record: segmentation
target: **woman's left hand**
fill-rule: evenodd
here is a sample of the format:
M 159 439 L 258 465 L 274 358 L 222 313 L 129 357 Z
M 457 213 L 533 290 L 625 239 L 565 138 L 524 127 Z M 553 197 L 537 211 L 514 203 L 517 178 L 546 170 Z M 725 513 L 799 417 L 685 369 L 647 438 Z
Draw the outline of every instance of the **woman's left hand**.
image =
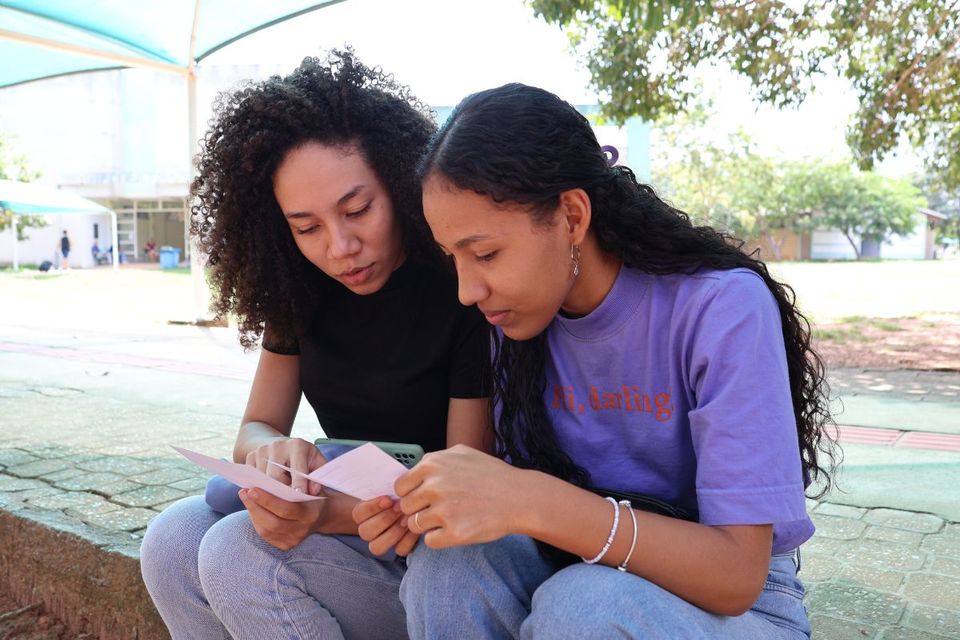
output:
M 289 502 L 259 489 L 242 489 L 239 493 L 239 497 L 247 509 L 252 522 L 259 535 L 267 542 L 278 549 L 286 551 L 297 546 L 310 534 L 316 531 L 322 518 L 329 499 L 303 502 Z
M 458 445 L 446 450 L 428 454 L 410 471 L 396 481 L 395 487 L 403 513 L 407 516 L 405 524 L 412 532 L 424 535 L 424 543 L 433 548 L 439 548 L 489 542 L 518 531 L 516 508 L 524 494 L 520 485 L 523 471 L 511 466 L 497 458 L 463 445 Z

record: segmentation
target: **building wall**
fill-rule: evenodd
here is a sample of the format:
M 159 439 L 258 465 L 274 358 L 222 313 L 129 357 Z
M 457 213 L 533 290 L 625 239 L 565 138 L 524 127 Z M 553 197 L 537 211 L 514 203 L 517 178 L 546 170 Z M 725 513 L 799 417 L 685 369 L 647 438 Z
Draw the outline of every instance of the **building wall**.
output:
M 915 223 L 914 232 L 906 237 L 894 236 L 881 246 L 881 259 L 913 259 L 918 260 L 933 257 L 927 253 L 928 237 L 928 228 L 927 217 L 921 213 L 916 213 L 914 217 Z
M 827 230 L 816 230 L 812 232 L 810 258 L 814 260 L 856 260 L 856 253 L 850 243 L 842 232 L 832 229 Z M 854 241 L 859 245 L 860 237 L 854 237 Z
M 804 249 L 808 236 L 797 234 L 788 230 L 776 230 L 771 235 L 780 242 L 780 259 L 786 261 L 796 261 L 806 259 L 809 251 Z M 756 252 L 760 259 L 766 261 L 775 260 L 775 256 L 768 242 L 762 239 L 752 239 L 745 243 L 743 250 L 748 253 Z

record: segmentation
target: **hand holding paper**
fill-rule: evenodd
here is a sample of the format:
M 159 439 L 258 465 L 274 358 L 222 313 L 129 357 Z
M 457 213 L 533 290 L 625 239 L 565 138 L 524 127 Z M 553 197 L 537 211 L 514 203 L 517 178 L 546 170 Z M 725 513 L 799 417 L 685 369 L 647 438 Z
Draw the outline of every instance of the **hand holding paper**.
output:
M 235 463 L 215 458 L 174 446 L 172 448 L 191 461 L 243 488 L 259 488 L 277 497 L 292 502 L 300 502 L 324 499 L 324 496 L 313 496 L 295 490 L 283 483 L 268 476 L 254 467 L 249 465 Z
M 383 495 L 396 497 L 393 486 L 395 481 L 408 470 L 401 463 L 370 442 L 338 457 L 306 475 L 309 480 L 362 500 L 367 500 Z M 172 447 L 193 462 L 244 488 L 259 488 L 277 497 L 293 502 L 299 502 L 322 499 L 322 496 L 312 496 L 299 492 L 261 472 L 252 466 L 225 461 L 177 447 Z M 292 473 L 299 473 L 277 463 L 272 463 Z

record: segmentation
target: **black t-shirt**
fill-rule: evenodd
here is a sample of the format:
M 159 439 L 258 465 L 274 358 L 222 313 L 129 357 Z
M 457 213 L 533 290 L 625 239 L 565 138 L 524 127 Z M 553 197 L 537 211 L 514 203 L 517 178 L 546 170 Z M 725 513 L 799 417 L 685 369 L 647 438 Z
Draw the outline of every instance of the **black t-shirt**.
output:
M 430 451 L 446 447 L 446 426 L 449 398 L 485 398 L 484 377 L 489 356 L 488 327 L 478 309 L 458 304 L 456 277 L 407 260 L 391 277 L 380 291 L 366 296 L 356 295 L 339 284 L 324 291 L 323 304 L 292 349 L 284 348 L 266 332 L 262 346 L 269 351 L 290 355 L 299 354 L 301 387 L 328 437 L 415 443 Z

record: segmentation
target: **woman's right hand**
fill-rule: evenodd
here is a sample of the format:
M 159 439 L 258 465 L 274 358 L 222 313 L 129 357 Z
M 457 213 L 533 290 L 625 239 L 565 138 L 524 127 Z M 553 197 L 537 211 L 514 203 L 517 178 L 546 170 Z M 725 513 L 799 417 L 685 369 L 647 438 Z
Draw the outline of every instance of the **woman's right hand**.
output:
M 358 527 L 358 535 L 367 542 L 371 553 L 378 556 L 382 555 L 393 549 L 398 556 L 406 556 L 413 550 L 420 536 L 410 530 L 405 524 L 405 519 L 398 503 L 385 495 L 375 499 L 358 502 L 353 509 L 352 516 Z
M 316 496 L 322 487 L 297 474 L 291 474 L 276 465 L 268 464 L 268 461 L 276 462 L 306 475 L 323 465 L 327 461 L 314 444 L 302 439 L 281 437 L 264 444 L 247 454 L 245 462 L 273 478 L 290 485 L 293 489 Z

